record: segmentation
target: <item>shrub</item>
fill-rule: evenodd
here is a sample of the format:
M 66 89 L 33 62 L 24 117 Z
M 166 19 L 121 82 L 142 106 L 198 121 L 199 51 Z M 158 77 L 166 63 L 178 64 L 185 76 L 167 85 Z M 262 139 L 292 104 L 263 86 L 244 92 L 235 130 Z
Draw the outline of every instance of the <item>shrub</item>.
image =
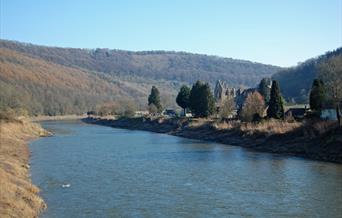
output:
M 232 116 L 235 109 L 235 102 L 233 98 L 231 97 L 227 97 L 222 103 L 220 107 L 219 114 L 219 115 L 221 119 L 228 118 Z
M 262 96 L 261 96 L 259 92 L 255 91 L 255 92 L 249 94 L 246 99 L 241 110 L 239 115 L 241 120 L 244 121 L 248 122 L 260 120 L 263 115 L 265 107 L 264 100 Z

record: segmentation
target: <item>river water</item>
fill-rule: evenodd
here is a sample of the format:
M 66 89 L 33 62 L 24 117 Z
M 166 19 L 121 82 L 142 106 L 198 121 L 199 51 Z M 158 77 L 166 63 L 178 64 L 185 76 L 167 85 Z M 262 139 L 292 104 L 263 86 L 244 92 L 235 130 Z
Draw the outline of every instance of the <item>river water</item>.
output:
M 342 165 L 249 151 L 243 148 L 141 131 L 133 131 L 86 124 L 76 121 L 51 121 L 42 123 L 43 127 L 55 133 L 53 137 L 40 138 L 30 144 L 31 155 L 31 174 L 33 183 L 40 187 L 42 195 L 48 206 L 42 217 L 181 217 L 342 217 Z

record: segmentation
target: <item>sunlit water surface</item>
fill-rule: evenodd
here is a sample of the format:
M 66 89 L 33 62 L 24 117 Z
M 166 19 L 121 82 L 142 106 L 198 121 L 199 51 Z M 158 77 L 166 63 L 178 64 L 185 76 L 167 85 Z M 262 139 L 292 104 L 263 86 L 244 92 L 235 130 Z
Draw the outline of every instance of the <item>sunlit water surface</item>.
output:
M 49 207 L 41 217 L 201 217 L 342 217 L 342 165 L 254 152 L 238 147 L 187 139 L 166 135 L 140 131 L 133 131 L 86 124 L 75 121 L 49 121 L 41 124 L 56 134 L 52 137 L 41 138 L 30 143 L 32 181 L 41 188 L 41 194 Z

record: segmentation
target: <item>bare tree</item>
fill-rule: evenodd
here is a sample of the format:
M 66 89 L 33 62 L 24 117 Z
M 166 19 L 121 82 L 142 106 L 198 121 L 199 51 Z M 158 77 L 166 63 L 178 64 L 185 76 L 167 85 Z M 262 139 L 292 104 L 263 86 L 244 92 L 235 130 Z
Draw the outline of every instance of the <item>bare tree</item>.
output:
M 134 116 L 137 109 L 138 108 L 136 104 L 133 100 L 129 99 L 124 99 L 118 102 L 120 106 L 119 107 L 117 113 L 117 115 L 124 117 L 132 117 Z
M 340 105 L 342 101 L 342 56 L 336 56 L 321 64 L 319 68 L 319 76 L 324 82 L 325 87 L 329 98 L 332 100 L 335 107 L 338 120 L 340 128 L 342 126 L 341 113 L 340 109 Z
M 148 110 L 150 114 L 154 115 L 158 112 L 158 108 L 153 104 L 149 104 L 151 105 L 148 105 Z
M 253 120 L 256 116 L 261 117 L 263 117 L 263 115 L 265 108 L 265 104 L 264 99 L 260 93 L 256 91 L 255 92 L 248 94 L 248 95 L 244 103 L 241 111 L 240 112 L 240 119 L 248 122 L 253 121 Z
M 225 99 L 224 99 L 220 106 L 219 115 L 221 119 L 228 118 L 232 116 L 235 109 L 235 102 L 233 97 L 229 97 L 229 96 Z

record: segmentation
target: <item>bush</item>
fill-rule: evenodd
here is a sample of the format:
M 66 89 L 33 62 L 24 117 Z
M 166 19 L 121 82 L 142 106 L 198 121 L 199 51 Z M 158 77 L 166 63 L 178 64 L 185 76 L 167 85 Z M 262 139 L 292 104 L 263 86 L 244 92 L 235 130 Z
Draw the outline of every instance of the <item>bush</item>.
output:
M 15 110 L 14 110 L 11 108 L 3 108 L 5 109 L 1 109 L 0 112 L 0 120 L 7 121 L 12 121 L 16 120 L 16 114 Z
M 133 117 L 135 114 L 136 109 L 137 111 L 137 105 L 132 100 L 124 99 L 126 100 L 121 100 L 114 102 L 107 102 L 101 105 L 98 105 L 95 112 L 96 115 L 103 116 L 114 115 L 126 117 Z
M 246 99 L 241 110 L 239 115 L 241 120 L 247 122 L 255 121 L 260 120 L 263 115 L 265 109 L 265 105 L 263 97 L 261 96 L 259 92 L 255 91 L 255 92 L 249 94 Z
M 148 110 L 150 114 L 156 114 L 158 112 L 158 108 L 153 104 L 151 104 L 148 106 Z
M 219 115 L 221 119 L 230 118 L 232 116 L 235 109 L 235 103 L 234 98 L 230 97 L 227 97 L 223 102 L 220 107 L 219 114 Z

